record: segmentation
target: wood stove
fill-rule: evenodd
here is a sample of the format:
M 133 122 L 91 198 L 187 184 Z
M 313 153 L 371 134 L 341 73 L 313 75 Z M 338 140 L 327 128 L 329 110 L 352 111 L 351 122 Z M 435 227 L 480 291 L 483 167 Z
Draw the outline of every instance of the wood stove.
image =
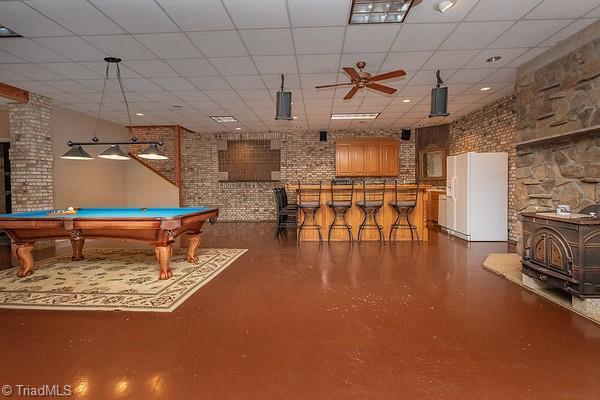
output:
M 587 215 L 580 214 L 572 215 L 561 215 L 553 213 L 523 213 L 523 239 L 522 272 L 527 275 L 555 287 L 560 288 L 573 295 L 583 298 L 600 298 L 600 220 Z

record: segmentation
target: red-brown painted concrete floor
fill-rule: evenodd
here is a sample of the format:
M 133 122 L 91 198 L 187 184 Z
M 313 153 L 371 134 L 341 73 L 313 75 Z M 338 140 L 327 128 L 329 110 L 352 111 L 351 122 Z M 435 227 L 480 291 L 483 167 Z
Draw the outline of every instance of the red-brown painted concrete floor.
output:
M 93 399 L 437 399 L 598 399 L 600 395 L 600 327 L 547 301 L 481 268 L 487 253 L 506 251 L 506 243 L 468 244 L 433 232 L 431 242 L 418 246 L 407 242 L 385 247 L 372 243 L 351 247 L 341 242 L 320 248 L 316 243 L 304 243 L 297 248 L 292 234 L 288 240 L 273 241 L 271 224 L 221 224 L 205 229 L 203 246 L 249 248 L 248 252 L 215 279 L 195 293 L 173 313 L 92 312 L 0 310 L 1 385 L 69 384 L 86 394 L 82 397 Z

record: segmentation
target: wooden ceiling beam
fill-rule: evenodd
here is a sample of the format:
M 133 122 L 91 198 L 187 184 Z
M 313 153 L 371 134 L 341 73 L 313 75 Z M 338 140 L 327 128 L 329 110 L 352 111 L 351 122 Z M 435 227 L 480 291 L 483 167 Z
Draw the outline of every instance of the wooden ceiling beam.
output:
M 25 90 L 16 87 L 0 82 L 0 97 L 1 97 L 20 103 L 28 103 L 29 99 L 29 92 Z

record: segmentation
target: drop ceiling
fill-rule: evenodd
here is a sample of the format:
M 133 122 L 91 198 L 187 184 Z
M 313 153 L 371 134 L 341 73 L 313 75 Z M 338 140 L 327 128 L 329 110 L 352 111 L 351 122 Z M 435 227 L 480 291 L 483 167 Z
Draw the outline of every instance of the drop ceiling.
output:
M 600 18 L 600 0 L 569 0 L 567 8 L 565 0 L 459 0 L 456 6 L 443 14 L 433 10 L 434 0 L 425 0 L 413 7 L 403 24 L 347 25 L 351 0 L 27 0 L 0 2 L 0 24 L 8 27 L 24 37 L 0 39 L 0 81 L 51 97 L 63 107 L 95 115 L 100 98 L 105 56 L 122 57 L 122 74 L 135 124 L 180 124 L 198 132 L 241 129 L 252 131 L 272 129 L 326 129 L 403 128 L 450 121 L 512 91 L 517 67 Z M 350 101 L 341 100 L 347 89 L 315 90 L 314 85 L 346 82 L 348 78 L 341 72 L 341 67 L 354 65 L 359 59 L 367 62 L 366 72 L 378 73 L 401 68 L 407 71 L 406 78 L 385 82 L 399 90 L 395 95 L 389 95 L 363 90 Z M 435 69 L 440 69 L 450 91 L 449 117 L 429 120 L 429 91 L 435 83 Z M 293 92 L 293 121 L 275 121 L 275 94 L 279 87 L 281 73 L 286 74 L 286 87 Z M 127 124 L 127 116 L 115 82 L 108 87 L 108 99 L 102 118 L 122 124 Z M 370 121 L 330 121 L 330 113 L 353 113 L 382 113 L 377 119 Z M 239 122 L 219 125 L 209 115 L 233 115 Z M 492 56 L 503 57 L 494 64 L 485 61 Z M 479 89 L 484 86 L 492 88 L 484 93 Z

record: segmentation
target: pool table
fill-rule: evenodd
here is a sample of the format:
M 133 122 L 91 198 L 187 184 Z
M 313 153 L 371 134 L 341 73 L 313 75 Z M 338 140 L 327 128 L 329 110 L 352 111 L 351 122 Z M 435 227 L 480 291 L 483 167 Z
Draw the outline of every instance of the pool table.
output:
M 84 260 L 83 249 L 85 238 L 115 238 L 147 242 L 154 246 L 155 253 L 160 269 L 159 279 L 168 279 L 173 275 L 169 265 L 172 252 L 172 246 L 176 237 L 184 233 L 189 234 L 189 243 L 187 261 L 193 263 L 199 261 L 196 252 L 200 244 L 201 227 L 206 220 L 215 221 L 220 210 L 213 208 L 75 208 L 73 214 L 58 214 L 53 210 L 34 211 L 0 215 L 0 227 L 11 239 L 14 245 L 14 251 L 20 262 L 19 277 L 26 277 L 34 272 L 34 263 L 32 252 L 35 241 L 70 238 L 73 253 L 72 261 Z

